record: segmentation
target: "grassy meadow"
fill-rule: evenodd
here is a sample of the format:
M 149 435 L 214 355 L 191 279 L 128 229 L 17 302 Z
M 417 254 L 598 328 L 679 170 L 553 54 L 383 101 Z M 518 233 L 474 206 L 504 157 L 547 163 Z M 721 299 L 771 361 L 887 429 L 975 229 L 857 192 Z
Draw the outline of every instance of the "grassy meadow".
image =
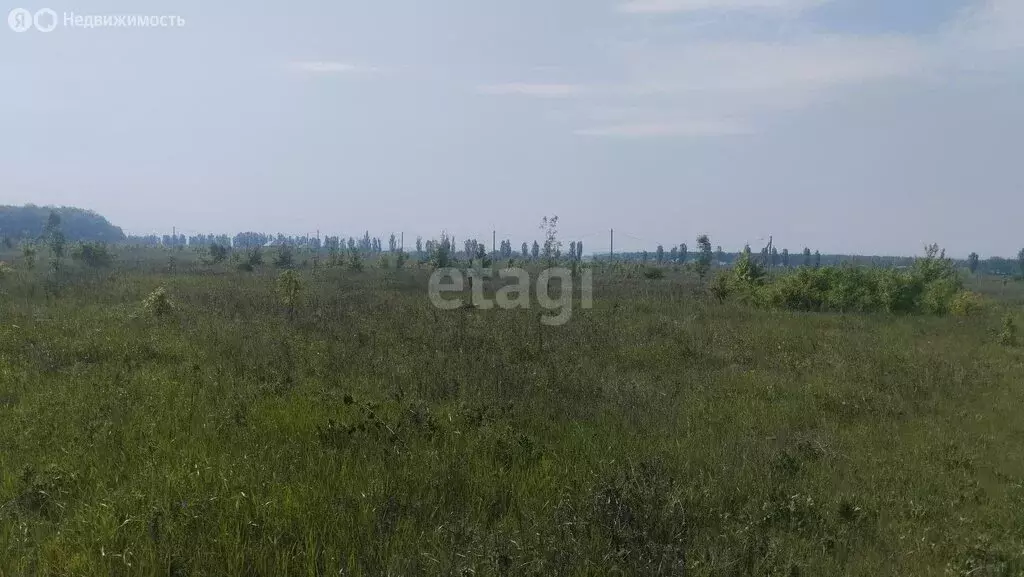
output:
M 565 326 L 543 326 L 534 310 L 437 310 L 427 300 L 428 269 L 297 267 L 301 288 L 293 308 L 283 304 L 272 264 L 244 273 L 231 264 L 204 266 L 178 251 L 124 251 L 111 269 L 88 269 L 70 262 L 56 275 L 42 258 L 30 272 L 13 252 L 2 258 L 12 264 L 0 280 L 0 575 L 284 576 L 471 575 L 914 575 L 1003 576 L 1024 575 L 1024 348 L 1001 342 L 997 334 L 1008 312 L 1021 324 L 1024 283 L 988 278 L 968 281 L 985 299 L 985 309 L 969 316 L 804 313 L 770 310 L 708 297 L 693 273 L 667 267 L 664 278 L 647 278 L 631 268 L 595 267 L 593 309 L 576 308 Z M 142 302 L 162 285 L 172 308 L 155 316 Z

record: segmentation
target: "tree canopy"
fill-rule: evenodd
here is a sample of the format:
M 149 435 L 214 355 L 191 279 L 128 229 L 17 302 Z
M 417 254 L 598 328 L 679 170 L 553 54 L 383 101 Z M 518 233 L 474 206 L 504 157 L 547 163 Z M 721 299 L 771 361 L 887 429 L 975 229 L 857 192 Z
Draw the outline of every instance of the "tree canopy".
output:
M 112 225 L 107 219 L 92 211 L 73 207 L 42 207 L 30 204 L 23 206 L 0 206 L 0 236 L 17 240 L 24 239 L 37 239 L 45 233 L 51 214 L 55 214 L 59 217 L 60 229 L 66 239 L 72 241 L 115 242 L 124 240 L 125 236 L 121 228 Z

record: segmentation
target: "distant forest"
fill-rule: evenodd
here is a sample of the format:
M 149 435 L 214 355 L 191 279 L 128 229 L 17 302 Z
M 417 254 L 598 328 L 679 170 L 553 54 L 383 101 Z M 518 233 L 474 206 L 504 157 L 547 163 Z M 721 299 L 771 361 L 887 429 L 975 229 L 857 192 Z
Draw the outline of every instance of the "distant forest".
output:
M 254 232 L 244 232 L 233 235 L 223 234 L 125 236 L 123 231 L 95 212 L 73 207 L 45 207 L 27 205 L 22 207 L 0 206 L 0 240 L 9 245 L 13 242 L 39 240 L 45 233 L 52 214 L 59 215 L 60 231 L 68 241 L 114 243 L 145 247 L 183 248 L 188 247 L 206 250 L 212 245 L 244 250 L 258 247 L 287 246 L 301 250 L 354 251 L 365 254 L 404 252 L 423 257 L 435 250 L 438 241 L 420 237 L 403 247 L 399 237 L 393 234 L 387 239 L 373 237 L 367 232 L 358 237 L 327 236 L 323 238 Z M 793 251 L 766 247 L 760 250 L 759 261 L 768 266 L 788 268 L 845 265 L 881 267 L 910 267 L 916 257 L 906 257 L 823 254 L 805 247 Z M 525 260 L 538 259 L 542 250 L 539 241 L 524 242 L 518 247 L 509 239 L 502 240 L 500 250 L 486 251 L 488 242 L 475 239 L 462 239 L 462 247 L 450 238 L 452 257 L 471 259 L 484 254 L 494 258 Z M 615 252 L 613 260 L 656 265 L 685 265 L 699 254 L 683 243 L 666 250 L 662 245 L 651 251 Z M 975 255 L 961 263 L 984 274 L 1015 275 L 1024 272 L 1024 248 L 1016 259 L 994 257 L 982 260 Z M 712 253 L 713 264 L 729 266 L 739 258 L 743 251 L 727 252 L 719 245 Z M 584 259 L 583 242 L 568 242 L 566 256 L 571 255 L 580 260 Z M 588 258 L 594 260 L 609 260 L 609 253 L 593 252 Z M 561 242 L 555 252 L 556 258 L 562 258 Z
M 121 228 L 112 225 L 107 219 L 92 211 L 71 207 L 42 207 L 30 204 L 22 207 L 10 206 L 0 206 L 0 237 L 14 241 L 33 240 L 40 238 L 44 233 L 51 214 L 55 213 L 60 217 L 61 231 L 67 240 L 77 242 L 87 241 L 111 243 L 124 241 L 126 237 Z

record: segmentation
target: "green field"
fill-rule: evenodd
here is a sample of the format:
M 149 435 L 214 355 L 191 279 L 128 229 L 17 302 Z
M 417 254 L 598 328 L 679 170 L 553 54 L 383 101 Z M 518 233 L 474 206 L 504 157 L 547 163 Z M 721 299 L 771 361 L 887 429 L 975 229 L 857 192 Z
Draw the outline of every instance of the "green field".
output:
M 711 299 L 693 273 L 667 266 L 664 278 L 647 278 L 630 267 L 595 267 L 593 309 L 576 309 L 565 326 L 542 326 L 538 310 L 437 310 L 426 299 L 427 267 L 350 270 L 307 264 L 296 271 L 303 287 L 292 311 L 281 301 L 273 265 L 242 273 L 233 264 L 202 266 L 182 252 L 123 251 L 112 269 L 88 269 L 70 262 L 57 274 L 42 259 L 28 272 L 14 251 L 2 258 L 13 264 L 0 281 L 0 575 L 310 575 L 1024 575 L 1024 349 L 997 338 L 1007 312 L 1021 325 L 1024 283 L 990 278 L 968 281 L 985 299 L 984 310 L 969 316 L 797 313 Z M 142 302 L 162 285 L 174 310 L 158 318 Z

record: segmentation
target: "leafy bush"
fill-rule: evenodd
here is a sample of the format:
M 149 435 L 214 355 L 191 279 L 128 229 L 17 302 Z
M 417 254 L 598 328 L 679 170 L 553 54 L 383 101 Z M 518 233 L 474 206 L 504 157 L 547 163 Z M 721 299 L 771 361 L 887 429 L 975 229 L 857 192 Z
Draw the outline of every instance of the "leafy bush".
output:
M 741 286 L 762 285 L 766 276 L 766 272 L 762 266 L 752 258 L 749 248 L 747 246 L 733 267 L 733 273 L 736 280 Z
M 209 264 L 218 264 L 227 259 L 229 251 L 227 247 L 218 243 L 211 243 L 207 250 L 209 257 Z
M 712 295 L 720 302 L 724 302 L 733 292 L 733 286 L 728 275 L 724 274 L 717 274 L 710 284 L 709 289 Z
M 112 265 L 114 259 L 112 255 L 105 244 L 99 243 L 84 242 L 77 246 L 72 253 L 72 259 L 78 261 L 85 263 L 87 266 L 95 268 L 105 268 Z
M 664 278 L 664 271 L 659 268 L 647 268 L 643 274 L 645 278 L 652 280 L 660 279 Z
M 291 270 L 286 270 L 279 275 L 276 282 L 276 288 L 279 296 L 283 304 L 290 309 L 295 306 L 302 288 L 302 284 L 297 274 Z
M 158 318 L 166 316 L 173 312 L 173 305 L 168 296 L 165 287 L 161 286 L 156 289 L 143 300 L 143 308 L 151 315 Z
M 959 316 L 971 316 L 983 310 L 984 306 L 981 296 L 976 293 L 969 291 L 960 291 L 953 299 L 950 306 L 950 313 Z
M 247 272 L 252 272 L 256 268 L 263 265 L 263 256 L 260 247 L 256 247 L 247 254 L 246 260 L 242 262 L 238 265 L 238 269 Z
M 847 266 L 814 268 L 803 267 L 793 273 L 784 275 L 769 284 L 758 286 L 763 280 L 748 264 L 740 266 L 745 260 L 742 256 L 734 272 L 734 282 L 755 293 L 755 301 L 763 306 L 792 310 L 822 312 L 882 312 L 902 314 L 922 313 L 940 315 L 951 313 L 968 314 L 980 306 L 976 298 L 964 293 L 962 280 L 952 261 L 938 255 L 938 249 L 933 245 L 927 249 L 926 257 L 917 260 L 909 270 L 866 268 Z
M 278 268 L 288 269 L 294 266 L 294 252 L 291 246 L 287 244 L 280 245 L 280 247 L 277 254 L 274 259 L 274 266 Z

